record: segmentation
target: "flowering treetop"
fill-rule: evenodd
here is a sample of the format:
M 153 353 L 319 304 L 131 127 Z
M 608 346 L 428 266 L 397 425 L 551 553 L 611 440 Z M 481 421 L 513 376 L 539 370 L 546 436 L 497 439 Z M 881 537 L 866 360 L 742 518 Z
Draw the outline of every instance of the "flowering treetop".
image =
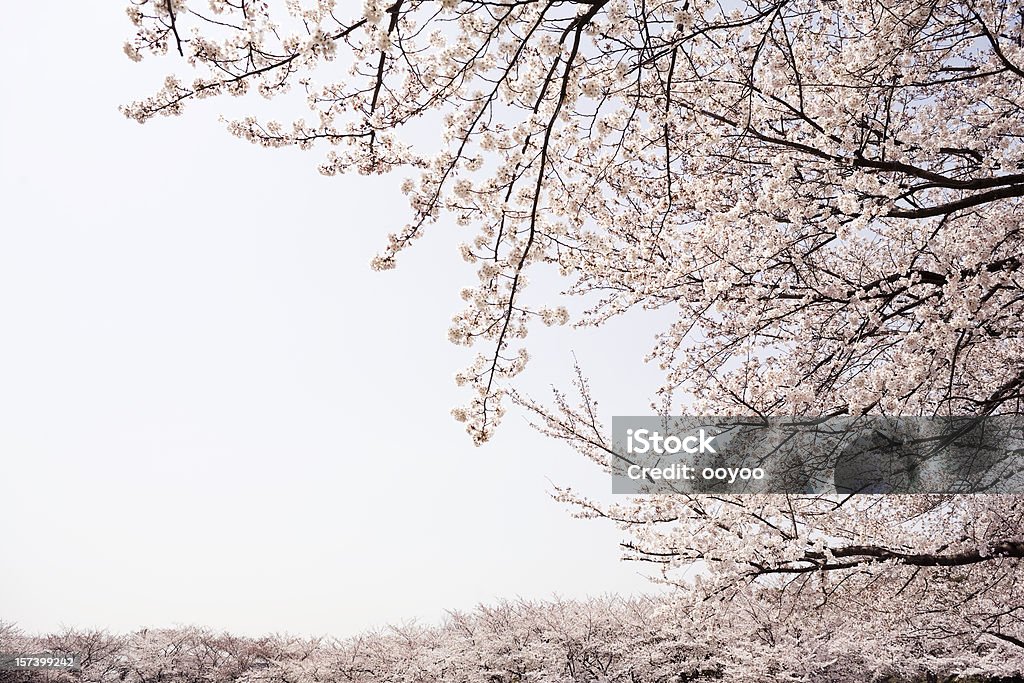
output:
M 522 371 L 528 356 L 521 345 L 531 321 L 566 323 L 568 311 L 550 302 L 529 302 L 525 292 L 530 264 L 551 262 L 591 304 L 577 324 L 597 324 L 634 306 L 670 307 L 678 316 L 651 353 L 666 370 L 665 392 L 701 389 L 696 410 L 772 412 L 993 412 L 1016 403 L 1024 377 L 1021 365 L 1018 199 L 1024 192 L 1021 143 L 1022 18 L 1007 2 L 897 2 L 790 0 L 723 5 L 705 1 L 368 1 L 360 12 L 327 0 L 310 2 L 134 0 L 128 12 L 138 31 L 125 49 L 132 58 L 170 51 L 184 57 L 197 73 L 191 81 L 171 76 L 155 95 L 123 108 L 136 121 L 180 113 L 191 99 L 256 91 L 270 99 L 296 87 L 305 92 L 307 113 L 288 125 L 251 116 L 230 123 L 231 133 L 267 146 L 328 146 L 323 173 L 416 171 L 403 185 L 411 206 L 410 223 L 393 235 L 373 266 L 384 269 L 444 211 L 476 232 L 460 250 L 479 269 L 479 285 L 463 292 L 468 307 L 452 323 L 450 340 L 484 350 L 458 378 L 475 392 L 468 406 L 455 411 L 478 443 L 487 439 L 500 418 L 507 379 Z M 440 117 L 442 146 L 423 154 L 402 137 L 409 124 L 424 116 Z
M 576 325 L 597 325 L 632 308 L 667 309 L 674 321 L 658 335 L 650 356 L 665 372 L 662 401 L 668 411 L 756 415 L 983 415 L 1021 412 L 1024 365 L 1021 199 L 1024 194 L 1024 13 L 1003 0 L 753 0 L 723 4 L 706 0 L 370 0 L 360 9 L 325 1 L 134 0 L 128 10 L 137 32 L 124 49 L 133 60 L 165 52 L 189 63 L 194 78 L 169 77 L 155 94 L 123 108 L 136 121 L 178 114 L 194 99 L 255 91 L 267 99 L 298 90 L 306 99 L 288 125 L 253 115 L 229 122 L 231 133 L 261 145 L 327 148 L 321 169 L 325 174 L 408 172 L 409 224 L 394 232 L 373 266 L 384 270 L 443 213 L 474 231 L 460 250 L 480 275 L 450 329 L 451 341 L 481 350 L 456 380 L 472 389 L 469 404 L 454 411 L 478 444 L 487 440 L 501 417 L 512 379 L 529 360 L 523 340 L 531 323 L 564 324 L 570 317 L 564 301 L 530 301 L 526 276 L 537 263 L 555 265 L 567 283 L 565 291 L 586 301 Z M 629 530 L 631 556 L 663 564 L 673 581 L 695 566 L 710 568 L 703 595 L 742 595 L 754 585 L 791 585 L 798 600 L 827 602 L 844 592 L 858 609 L 916 598 L 922 614 L 964 614 L 959 626 L 1024 646 L 1020 610 L 1018 559 L 1023 556 L 1020 504 L 1015 497 L 801 498 L 779 496 L 711 499 L 653 496 L 607 509 L 565 492 L 585 513 L 612 517 Z M 539 416 L 541 428 L 604 464 L 609 447 L 583 376 L 579 407 L 559 393 L 553 408 L 518 399 Z M 414 131 L 421 120 L 440 126 L 439 148 L 426 150 Z

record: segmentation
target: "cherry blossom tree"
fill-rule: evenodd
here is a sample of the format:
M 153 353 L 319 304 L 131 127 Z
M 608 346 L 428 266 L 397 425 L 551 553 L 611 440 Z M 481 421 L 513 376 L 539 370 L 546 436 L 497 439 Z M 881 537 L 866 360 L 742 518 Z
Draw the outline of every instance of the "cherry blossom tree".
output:
M 559 683 L 674 683 L 719 680 L 759 683 L 768 680 L 850 681 L 872 678 L 906 681 L 940 680 L 980 673 L 988 677 L 1021 675 L 1021 663 L 1007 656 L 1006 643 L 978 647 L 967 634 L 954 638 L 880 618 L 871 625 L 891 628 L 873 633 L 850 633 L 839 620 L 828 621 L 825 614 L 804 612 L 780 621 L 771 600 L 744 601 L 728 613 L 716 616 L 717 629 L 711 630 L 695 614 L 677 610 L 652 597 L 592 599 L 584 602 L 506 602 L 451 614 L 441 624 L 430 626 L 411 624 L 339 639 L 268 636 L 255 639 L 240 638 L 197 628 L 146 630 L 120 637 L 98 632 L 65 632 L 56 638 L 66 646 L 89 647 L 94 656 L 86 659 L 80 672 L 24 672 L 20 681 L 69 681 L 156 683 L 271 683 L 455 681 L 467 683 L 520 683 L 528 681 Z M 18 645 L 31 651 L 57 647 L 53 636 L 19 637 Z M 12 645 L 0 631 L 0 647 Z
M 297 110 L 290 124 L 257 114 L 228 122 L 230 133 L 268 147 L 318 148 L 324 174 L 405 172 L 410 222 L 392 234 L 373 267 L 386 270 L 439 216 L 450 215 L 473 233 L 459 249 L 480 275 L 450 329 L 451 341 L 479 350 L 456 380 L 469 388 L 470 402 L 454 411 L 478 444 L 490 438 L 510 396 L 536 416 L 539 428 L 605 466 L 612 448 L 586 379 L 578 376 L 579 403 L 559 392 L 551 406 L 517 394 L 511 383 L 529 361 L 524 339 L 531 324 L 567 324 L 597 326 L 634 308 L 669 311 L 673 322 L 657 334 L 649 357 L 666 377 L 655 403 L 666 412 L 742 415 L 1020 415 L 1024 382 L 1021 199 L 1024 194 L 1024 11 L 1003 0 L 748 0 L 744 2 L 617 0 L 368 0 L 360 9 L 316 1 L 134 0 L 127 11 L 137 31 L 124 50 L 133 60 L 166 53 L 180 68 L 154 95 L 123 107 L 135 121 L 182 113 L 191 100 L 253 92 Z M 978 659 L 994 652 L 1024 656 L 1020 559 L 1024 556 L 1021 501 L 1016 496 L 716 496 L 646 496 L 608 507 L 565 490 L 582 515 L 615 519 L 625 530 L 628 557 L 658 564 L 708 618 L 730 619 L 715 605 L 751 603 L 769 642 L 804 637 L 777 625 L 786 614 L 805 614 L 818 629 L 833 628 L 845 614 L 874 629 L 978 643 Z M 531 300 L 527 276 L 553 266 L 567 283 L 559 300 Z M 442 131 L 434 147 L 416 132 L 425 126 Z
M 1024 376 L 1021 366 L 1018 200 L 1024 189 L 1020 163 L 1021 15 L 1009 3 L 779 1 L 722 7 L 712 2 L 582 2 L 370 1 L 358 12 L 328 0 L 297 2 L 136 0 L 128 8 L 138 33 L 124 48 L 134 60 L 155 53 L 176 52 L 197 74 L 190 81 L 171 75 L 157 94 L 123 108 L 136 121 L 180 113 L 194 99 L 255 90 L 268 99 L 301 88 L 307 116 L 287 125 L 253 116 L 229 123 L 231 133 L 267 146 L 328 146 L 323 173 L 415 171 L 403 184 L 413 216 L 373 264 L 384 269 L 444 211 L 477 231 L 461 250 L 479 268 L 480 285 L 462 293 L 468 305 L 451 326 L 452 342 L 488 348 L 458 379 L 475 390 L 470 405 L 456 413 L 477 441 L 485 441 L 500 418 L 507 379 L 522 371 L 528 356 L 519 345 L 531 321 L 566 323 L 566 308 L 526 300 L 527 268 L 541 262 L 556 264 L 570 282 L 568 293 L 594 296 L 576 324 L 596 325 L 633 307 L 670 308 L 677 316 L 651 354 L 667 370 L 665 393 L 693 391 L 696 410 L 730 407 L 755 412 L 989 412 L 1017 405 Z M 441 149 L 418 151 L 402 135 L 422 116 L 441 126 Z

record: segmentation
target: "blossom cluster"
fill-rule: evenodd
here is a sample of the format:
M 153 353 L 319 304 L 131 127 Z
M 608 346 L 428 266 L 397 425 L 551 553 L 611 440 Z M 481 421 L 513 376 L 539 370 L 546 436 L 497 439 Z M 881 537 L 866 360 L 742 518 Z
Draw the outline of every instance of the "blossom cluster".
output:
M 344 639 L 273 636 L 244 638 L 197 628 L 147 629 L 125 635 L 73 630 L 33 638 L 0 623 L 0 647 L 9 652 L 61 651 L 81 654 L 82 672 L 25 673 L 23 681 L 112 683 L 185 682 L 232 683 L 289 683 L 413 681 L 459 681 L 470 683 L 550 682 L 661 683 L 702 680 L 726 680 L 741 683 L 802 680 L 841 682 L 852 680 L 939 680 L 965 671 L 1007 677 L 1020 674 L 1024 664 L 1007 643 L 991 638 L 976 643 L 968 633 L 942 638 L 939 625 L 920 630 L 919 625 L 878 619 L 861 622 L 856 615 L 823 615 L 768 601 L 742 600 L 731 614 L 708 620 L 686 612 L 683 602 L 668 605 L 652 597 L 594 599 L 582 602 L 506 602 L 450 614 L 442 624 L 395 627 Z M 788 610 L 786 619 L 778 619 L 779 609 Z

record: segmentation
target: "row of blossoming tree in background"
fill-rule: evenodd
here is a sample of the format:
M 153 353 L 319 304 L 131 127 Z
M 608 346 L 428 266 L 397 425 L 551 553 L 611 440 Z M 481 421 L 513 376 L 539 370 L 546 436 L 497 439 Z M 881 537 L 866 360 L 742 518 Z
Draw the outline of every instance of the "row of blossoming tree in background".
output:
M 584 602 L 504 603 L 466 613 L 453 613 L 439 626 L 407 625 L 343 640 L 276 635 L 250 639 L 194 628 L 146 630 L 126 635 L 71 630 L 43 637 L 27 637 L 0 623 L 0 649 L 10 651 L 64 651 L 81 653 L 84 663 L 81 672 L 7 673 L 7 681 L 68 683 L 84 681 L 99 683 L 352 683 L 456 681 L 467 683 L 585 682 L 676 683 L 705 679 L 755 683 L 768 680 L 850 681 L 871 679 L 901 681 L 972 680 L 1009 678 L 1021 671 L 1006 658 L 1006 646 L 974 642 L 967 633 L 955 639 L 936 638 L 932 627 L 877 620 L 871 633 L 850 630 L 845 621 L 779 617 L 777 605 L 746 600 L 715 628 L 654 598 L 607 598 Z

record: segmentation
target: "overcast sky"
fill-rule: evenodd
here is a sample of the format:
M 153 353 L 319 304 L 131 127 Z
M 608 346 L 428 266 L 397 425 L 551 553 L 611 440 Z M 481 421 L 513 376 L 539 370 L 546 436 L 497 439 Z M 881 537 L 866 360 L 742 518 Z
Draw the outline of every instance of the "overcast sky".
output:
M 2 93 L 0 164 L 0 618 L 37 632 L 69 625 L 128 629 L 190 623 L 250 634 L 274 631 L 344 635 L 410 618 L 437 620 L 446 608 L 467 608 L 499 598 L 541 598 L 652 590 L 639 565 L 619 561 L 619 532 L 609 525 L 575 519 L 549 496 L 552 482 L 601 496 L 611 488 L 607 476 L 572 451 L 543 439 L 512 409 L 493 444 L 475 449 L 448 411 L 467 397 L 451 378 L 471 357 L 446 339 L 447 322 L 462 303 L 457 292 L 476 278 L 455 247 L 471 236 L 446 219 L 404 257 L 397 272 L 373 273 L 368 261 L 406 217 L 397 178 L 321 177 L 315 169 L 323 151 L 265 151 L 227 136 L 216 115 L 239 103 L 207 101 L 180 117 L 140 126 L 121 117 L 116 106 L 156 89 L 164 66 L 130 63 L 120 49 L 131 28 L 120 2 L 8 2 L 0 31 Z M 641 361 L 651 337 L 621 321 L 602 334 L 540 329 L 531 335 L 533 361 L 522 386 L 542 396 L 550 384 L 568 385 L 573 350 L 593 376 L 606 416 L 644 413 L 654 377 Z

